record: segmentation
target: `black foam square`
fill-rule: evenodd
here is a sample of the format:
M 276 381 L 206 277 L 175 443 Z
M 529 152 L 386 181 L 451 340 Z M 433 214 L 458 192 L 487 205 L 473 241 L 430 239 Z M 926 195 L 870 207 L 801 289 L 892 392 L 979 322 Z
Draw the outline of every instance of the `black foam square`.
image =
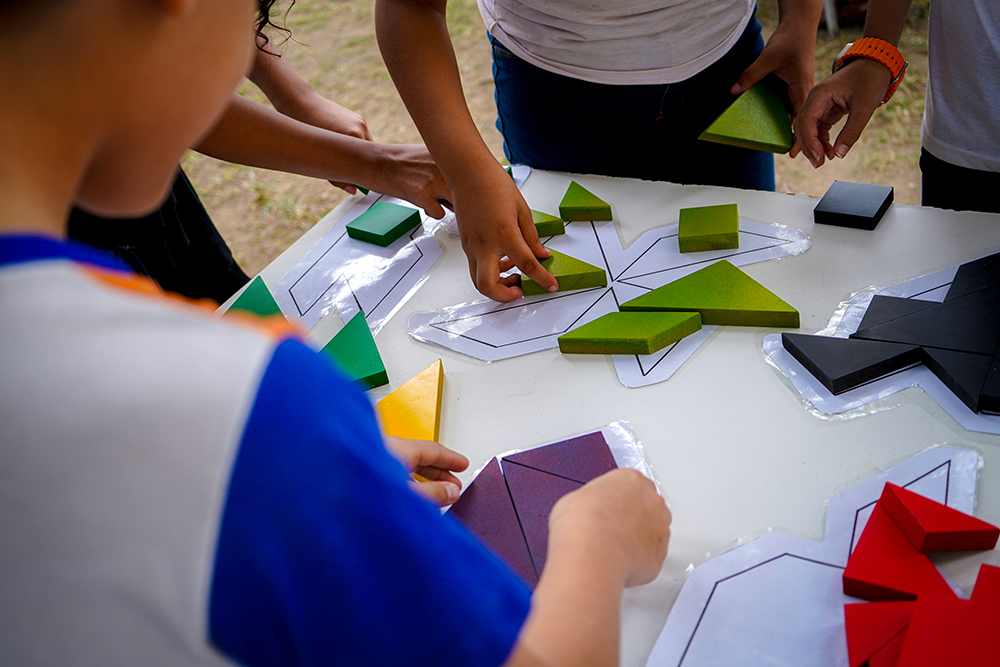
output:
M 814 219 L 815 223 L 867 230 L 874 230 L 893 201 L 893 187 L 843 181 L 835 181 L 814 209 Z

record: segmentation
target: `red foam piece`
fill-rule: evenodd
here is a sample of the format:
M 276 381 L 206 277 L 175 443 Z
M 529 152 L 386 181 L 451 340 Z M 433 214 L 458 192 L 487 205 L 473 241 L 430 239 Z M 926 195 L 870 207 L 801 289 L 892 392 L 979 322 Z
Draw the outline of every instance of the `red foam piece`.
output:
M 975 603 L 994 607 L 1000 614 L 1000 567 L 982 563 L 971 598 Z
M 618 467 L 601 431 L 582 436 L 521 452 L 504 457 L 504 461 L 510 461 L 525 466 L 571 479 L 582 484 Z
M 982 550 L 995 548 L 1000 537 L 1000 528 L 901 487 L 887 482 L 879 502 L 889 514 L 916 549 L 922 553 L 952 551 Z
M 874 655 L 868 660 L 868 667 L 898 667 L 898 662 L 906 637 L 907 631 L 904 630 L 894 638 Z
M 896 602 L 856 603 L 844 605 L 845 623 L 850 667 L 860 667 L 871 660 L 904 632 L 909 623 L 916 603 L 912 601 L 898 601 Z M 895 651 L 897 656 L 902 644 Z M 885 660 L 887 656 L 883 656 L 881 660 Z
M 899 528 L 879 502 L 874 509 L 843 574 L 844 594 L 871 601 L 913 600 L 921 593 L 926 593 L 954 595 L 938 571 L 926 556 L 916 551 Z

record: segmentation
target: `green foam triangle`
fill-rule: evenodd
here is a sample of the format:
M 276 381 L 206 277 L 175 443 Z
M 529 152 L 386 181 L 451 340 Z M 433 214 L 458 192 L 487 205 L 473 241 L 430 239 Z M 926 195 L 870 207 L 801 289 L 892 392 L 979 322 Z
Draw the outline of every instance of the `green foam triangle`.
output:
M 359 311 L 333 338 L 322 350 L 331 355 L 339 366 L 351 380 L 360 382 L 370 388 L 388 384 L 388 376 L 374 340 L 363 313 Z
M 607 286 L 606 272 L 600 268 L 554 250 L 549 249 L 553 255 L 549 258 L 539 260 L 540 264 L 557 279 L 559 292 L 580 289 Z M 549 293 L 532 280 L 527 275 L 522 275 L 521 287 L 525 296 Z
M 261 277 L 256 276 L 230 307 L 227 312 L 238 311 L 244 311 L 263 316 L 269 316 L 281 313 L 280 309 Z
M 561 353 L 619 354 L 652 354 L 666 346 L 701 329 L 701 319 L 697 312 L 611 312 L 560 337 L 558 341 Z
M 536 228 L 539 237 L 548 237 L 565 233 L 565 225 L 563 220 L 559 218 L 543 212 L 531 210 L 532 218 Z
M 572 180 L 559 206 L 560 216 L 563 220 L 612 221 L 612 213 L 610 205 L 580 185 Z
M 790 109 L 786 84 L 774 75 L 765 78 L 746 91 L 698 137 L 703 140 L 751 149 L 776 153 L 787 153 L 793 144 Z
M 701 313 L 702 324 L 717 325 L 732 325 L 799 328 L 799 312 L 726 260 L 722 260 L 639 297 L 621 304 L 621 311 L 695 311 Z

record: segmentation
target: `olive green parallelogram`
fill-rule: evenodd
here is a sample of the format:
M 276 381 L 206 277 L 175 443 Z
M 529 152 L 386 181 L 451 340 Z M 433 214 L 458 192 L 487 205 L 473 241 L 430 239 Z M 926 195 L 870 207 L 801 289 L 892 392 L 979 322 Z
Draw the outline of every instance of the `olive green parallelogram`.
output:
M 787 153 L 793 144 L 790 109 L 786 84 L 775 76 L 769 76 L 740 95 L 733 104 L 700 135 L 699 139 L 745 148 L 776 153 Z
M 348 235 L 352 238 L 385 247 L 390 245 L 420 223 L 419 210 L 385 201 L 378 201 L 372 207 L 348 223 L 346 227 Z
M 590 221 L 609 221 L 613 219 L 611 206 L 607 203 L 580 185 L 572 180 L 559 206 L 560 217 L 567 221 L 579 220 Z
M 342 370 L 351 380 L 358 381 L 370 388 L 388 384 L 387 373 L 363 313 L 359 311 L 333 338 L 322 350 L 331 355 Z
M 680 209 L 678 232 L 678 249 L 683 253 L 727 249 L 735 249 L 739 247 L 739 218 L 736 204 L 719 205 Z
M 605 270 L 554 250 L 550 249 L 552 257 L 539 260 L 541 265 L 557 279 L 559 292 L 596 287 L 602 287 L 607 285 L 607 276 Z M 525 275 L 522 274 L 521 287 L 525 296 L 550 293 Z
M 565 233 L 565 224 L 563 220 L 559 218 L 543 212 L 531 210 L 532 218 L 538 234 L 539 238 L 549 237 Z
M 701 317 L 695 312 L 612 312 L 559 337 L 558 341 L 561 353 L 603 354 L 628 354 L 649 355 L 701 329 Z

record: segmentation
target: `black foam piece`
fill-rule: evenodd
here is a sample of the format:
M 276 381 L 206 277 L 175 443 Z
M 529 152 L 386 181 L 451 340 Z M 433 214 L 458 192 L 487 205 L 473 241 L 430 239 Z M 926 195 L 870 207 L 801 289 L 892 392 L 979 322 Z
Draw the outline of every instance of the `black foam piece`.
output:
M 917 363 L 921 360 L 919 346 L 894 343 L 789 333 L 782 333 L 782 346 L 833 394 L 839 394 L 895 371 Z
M 989 372 L 993 364 L 993 356 L 981 355 L 934 348 L 922 348 L 923 362 L 948 388 L 974 412 L 979 411 L 980 395 Z
M 835 181 L 814 209 L 814 219 L 815 223 L 868 230 L 874 230 L 893 201 L 893 187 L 842 181 Z
M 858 328 L 859 331 L 867 329 L 899 318 L 917 312 L 926 308 L 938 305 L 936 302 L 876 295 L 872 299 Z
M 958 270 L 946 296 L 944 301 L 949 301 L 982 289 L 1000 285 L 1000 252 L 963 264 Z
M 988 374 L 980 394 L 978 407 L 980 412 L 986 412 L 994 414 L 1000 414 L 1000 353 L 993 360 Z

